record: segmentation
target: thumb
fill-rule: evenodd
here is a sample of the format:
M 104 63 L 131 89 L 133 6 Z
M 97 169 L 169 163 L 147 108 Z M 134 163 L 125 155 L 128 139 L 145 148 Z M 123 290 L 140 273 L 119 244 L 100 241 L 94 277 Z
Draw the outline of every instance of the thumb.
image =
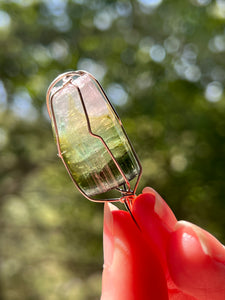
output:
M 168 264 L 171 276 L 178 287 L 185 292 L 196 297 L 199 300 L 221 300 L 225 299 L 225 249 L 223 245 L 211 235 L 209 233 L 197 226 L 188 222 L 181 221 L 176 224 L 175 231 L 171 233 L 169 243 L 167 255 L 168 259 Z
M 111 204 L 106 203 L 104 211 L 104 266 L 102 282 L 102 295 L 101 300 L 137 300 L 135 299 L 149 300 L 153 299 L 168 300 L 166 281 L 161 265 L 157 256 L 148 245 L 145 241 L 141 232 L 131 217 L 127 212 L 118 210 Z

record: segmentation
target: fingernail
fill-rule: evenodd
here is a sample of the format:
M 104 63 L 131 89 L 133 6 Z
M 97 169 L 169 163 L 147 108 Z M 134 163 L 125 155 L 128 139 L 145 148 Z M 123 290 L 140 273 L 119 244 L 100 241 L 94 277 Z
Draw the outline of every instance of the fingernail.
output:
M 195 225 L 192 225 L 192 228 L 198 237 L 200 243 L 203 251 L 206 255 L 211 255 L 210 250 L 208 246 L 207 241 L 202 229 Z
M 104 263 L 104 267 L 108 267 L 112 264 L 114 252 L 114 239 L 113 220 L 113 216 L 112 211 L 117 210 L 118 210 L 118 208 L 110 203 L 106 202 L 104 206 L 104 231 L 103 235 Z
M 199 242 L 201 246 L 203 252 L 207 255 L 211 255 L 209 246 L 207 242 L 207 238 L 204 233 L 204 230 L 199 227 L 198 226 L 186 221 L 178 221 L 175 227 L 176 230 L 180 228 L 181 227 L 188 227 L 192 229 L 197 236 Z
M 153 188 L 149 187 L 145 187 L 143 190 L 143 193 L 148 193 L 154 195 L 155 199 L 154 209 L 155 213 L 159 215 L 161 218 L 163 214 L 163 203 L 164 205 L 162 198 L 160 196 Z
M 143 189 L 143 193 L 147 193 L 152 194 L 155 198 L 154 211 L 165 223 L 170 228 L 174 228 L 175 225 L 177 221 L 175 216 L 170 208 L 167 204 L 158 193 L 154 189 L 150 187 L 147 187 Z

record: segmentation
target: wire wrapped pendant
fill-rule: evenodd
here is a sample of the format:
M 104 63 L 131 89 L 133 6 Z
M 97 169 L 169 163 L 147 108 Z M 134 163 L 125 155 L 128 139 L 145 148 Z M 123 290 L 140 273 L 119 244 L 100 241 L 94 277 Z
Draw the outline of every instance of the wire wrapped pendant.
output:
M 95 202 L 114 201 L 121 201 L 130 203 L 135 194 L 142 172 L 142 168 L 138 158 L 128 138 L 119 118 L 98 81 L 90 74 L 84 71 L 71 71 L 60 75 L 53 81 L 49 87 L 47 94 L 47 102 L 48 112 L 52 122 L 53 131 L 56 141 L 59 156 L 62 160 L 72 180 L 82 194 L 88 199 Z M 116 189 L 121 193 L 120 197 L 111 199 L 100 199 L 96 198 L 97 195 L 102 194 L 112 189 Z M 129 182 L 136 178 L 133 190 Z

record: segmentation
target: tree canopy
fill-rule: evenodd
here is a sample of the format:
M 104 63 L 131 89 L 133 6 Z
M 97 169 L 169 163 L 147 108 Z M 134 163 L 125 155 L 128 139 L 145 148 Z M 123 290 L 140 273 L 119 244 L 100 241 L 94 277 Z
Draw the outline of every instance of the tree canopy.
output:
M 225 96 L 224 92 L 225 76 L 225 5 L 223 0 L 189 0 L 183 1 L 161 0 L 64 0 L 0 0 L 0 222 L 0 300 L 38 299 L 70 299 L 87 300 L 99 299 L 101 287 L 102 255 L 102 205 L 89 202 L 74 187 L 57 155 L 45 102 L 45 96 L 49 84 L 59 74 L 69 70 L 83 69 L 90 72 L 99 80 L 119 114 L 126 130 L 143 166 L 143 173 L 138 192 L 145 186 L 151 186 L 161 194 L 174 211 L 178 219 L 184 219 L 203 227 L 224 242 L 225 216 Z

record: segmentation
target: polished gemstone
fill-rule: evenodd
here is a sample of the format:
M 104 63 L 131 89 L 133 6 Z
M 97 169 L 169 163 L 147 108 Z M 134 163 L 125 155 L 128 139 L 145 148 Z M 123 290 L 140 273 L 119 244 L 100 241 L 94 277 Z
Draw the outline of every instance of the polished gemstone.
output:
M 82 73 L 79 75 L 72 75 L 62 82 L 61 85 L 53 87 L 52 94 L 52 102 L 51 111 L 53 130 L 58 140 L 60 151 L 64 161 L 68 168 L 70 173 L 77 184 L 84 193 L 90 197 L 118 187 L 126 182 L 111 156 L 113 156 L 120 167 L 126 178 L 129 181 L 139 174 L 140 170 L 139 164 L 133 151 L 129 143 L 118 118 L 107 99 L 103 91 L 93 78 L 87 73 Z M 111 155 L 98 135 L 102 138 L 111 152 Z M 56 127 L 55 129 L 53 115 L 54 115 Z M 90 130 L 95 136 L 91 135 Z

